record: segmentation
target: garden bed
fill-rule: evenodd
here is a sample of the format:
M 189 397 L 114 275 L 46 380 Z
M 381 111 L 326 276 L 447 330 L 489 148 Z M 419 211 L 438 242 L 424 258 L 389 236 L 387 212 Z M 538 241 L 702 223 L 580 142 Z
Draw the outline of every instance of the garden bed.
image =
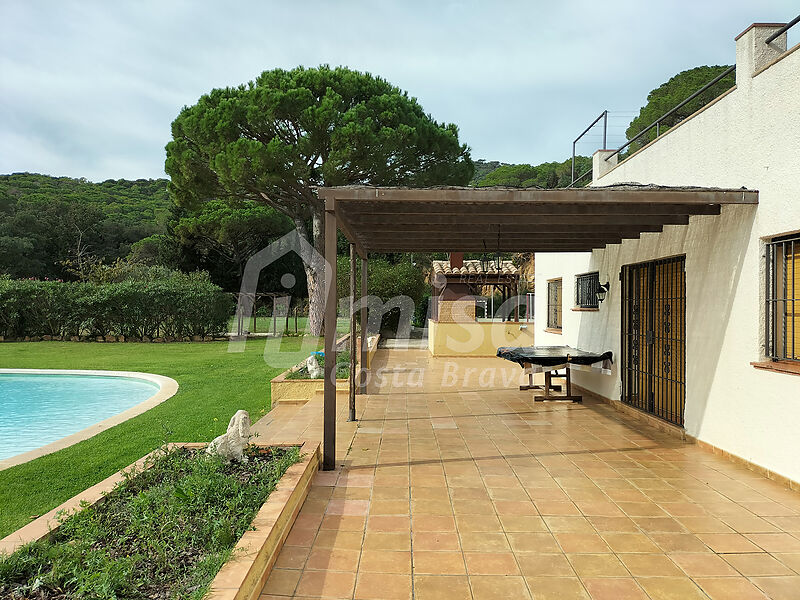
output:
M 351 355 L 349 349 L 344 349 L 336 352 L 336 378 L 344 380 L 349 379 L 350 367 L 350 359 Z M 295 368 L 287 373 L 285 379 L 290 380 L 298 380 L 323 379 L 320 377 L 312 378 L 305 363 L 301 363 Z M 322 352 L 315 354 L 320 368 L 324 370 L 326 358 Z
M 130 598 L 202 598 L 210 591 L 209 598 L 257 598 L 302 503 L 319 462 L 319 445 L 308 443 L 302 447 L 249 445 L 247 462 L 228 464 L 203 452 L 204 444 L 173 444 L 152 453 L 1 541 L 0 549 L 15 550 L 10 556 L 0 557 L 0 596 L 59 600 L 79 596 L 87 598 L 123 597 Z
M 272 407 L 280 403 L 289 404 L 303 404 L 309 400 L 317 393 L 323 390 L 324 378 L 313 379 L 309 378 L 307 369 L 303 362 L 274 377 L 270 382 Z M 348 392 L 349 384 L 349 351 L 337 351 L 337 390 L 341 392 Z M 369 369 L 373 356 L 377 350 L 380 336 L 376 335 L 368 338 L 367 368 Z M 337 346 L 343 345 L 349 338 L 349 334 L 337 340 Z M 324 357 L 319 361 L 320 366 L 324 366 Z M 359 336 L 356 344 L 361 344 Z M 360 352 L 356 359 L 360 361 Z

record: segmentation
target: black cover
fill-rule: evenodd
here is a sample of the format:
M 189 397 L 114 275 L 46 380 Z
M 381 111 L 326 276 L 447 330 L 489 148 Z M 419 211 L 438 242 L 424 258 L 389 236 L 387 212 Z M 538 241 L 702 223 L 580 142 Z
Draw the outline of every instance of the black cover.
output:
M 601 354 L 589 352 L 565 346 L 530 346 L 528 347 L 502 347 L 497 350 L 498 357 L 517 363 L 524 367 L 525 363 L 547 367 L 551 367 L 568 363 L 582 365 L 590 365 L 605 360 L 612 361 L 612 352 L 610 351 Z

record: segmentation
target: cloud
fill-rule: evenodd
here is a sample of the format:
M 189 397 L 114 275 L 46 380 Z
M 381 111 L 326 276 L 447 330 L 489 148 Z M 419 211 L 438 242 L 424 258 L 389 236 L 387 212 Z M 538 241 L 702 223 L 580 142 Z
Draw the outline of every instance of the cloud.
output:
M 713 2 L 646 2 L 623 0 L 614 3 L 517 1 L 369 2 L 365 1 L 247 2 L 228 3 L 148 0 L 134 3 L 40 1 L 0 5 L 4 33 L 0 43 L 0 172 L 33 171 L 93 179 L 163 177 L 164 146 L 170 136 L 170 124 L 181 108 L 212 88 L 241 84 L 270 68 L 327 63 L 371 71 L 410 91 L 437 120 L 455 122 L 476 158 L 535 163 L 569 156 L 572 139 L 603 109 L 626 113 L 612 119 L 612 133 L 620 140 L 630 114 L 639 110 L 650 90 L 680 70 L 703 64 L 733 64 L 735 35 L 753 21 L 781 21 L 794 16 L 790 0 Z M 584 143 L 586 154 L 595 149 Z

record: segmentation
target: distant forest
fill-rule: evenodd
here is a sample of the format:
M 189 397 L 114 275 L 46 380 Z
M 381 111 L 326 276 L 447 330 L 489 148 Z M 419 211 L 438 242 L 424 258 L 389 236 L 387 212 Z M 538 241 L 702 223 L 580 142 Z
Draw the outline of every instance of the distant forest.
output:
M 24 277 L 73 279 L 75 271 L 92 259 L 112 262 L 129 254 L 134 243 L 152 234 L 164 231 L 164 223 L 172 206 L 167 191 L 167 179 L 113 180 L 95 183 L 86 180 L 26 173 L 17 173 L 10 175 L 0 175 L 0 272 L 16 277 Z

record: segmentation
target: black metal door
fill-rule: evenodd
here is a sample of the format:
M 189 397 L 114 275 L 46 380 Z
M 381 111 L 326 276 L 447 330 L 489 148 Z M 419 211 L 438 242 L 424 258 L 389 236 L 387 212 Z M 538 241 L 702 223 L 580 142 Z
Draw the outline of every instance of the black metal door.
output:
M 674 424 L 683 426 L 685 402 L 685 313 L 686 306 L 685 257 L 677 257 L 624 266 L 621 273 L 622 285 L 622 401 Z

